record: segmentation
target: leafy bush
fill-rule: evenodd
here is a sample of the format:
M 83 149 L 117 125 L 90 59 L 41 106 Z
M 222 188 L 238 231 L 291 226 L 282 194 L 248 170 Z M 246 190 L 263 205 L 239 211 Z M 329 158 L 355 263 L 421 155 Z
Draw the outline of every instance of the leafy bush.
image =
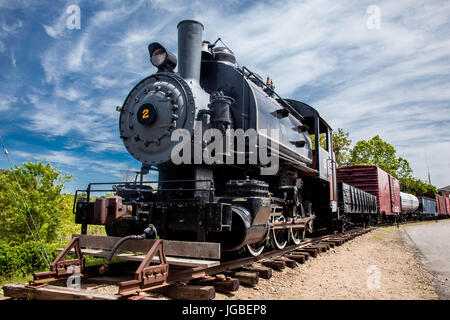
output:
M 43 270 L 49 270 L 41 253 L 42 247 L 35 242 L 25 242 L 21 244 L 14 244 L 10 242 L 0 241 L 0 276 L 5 277 L 10 277 L 20 275 L 24 275 Z M 50 260 L 53 260 L 56 256 L 55 248 L 64 247 L 59 244 L 44 244 L 45 247 Z
M 34 229 L 35 224 L 43 241 L 48 242 L 68 239 L 64 236 L 71 233 L 76 229 L 72 212 L 73 195 L 62 194 L 63 186 L 71 181 L 71 177 L 58 171 L 48 163 L 40 162 L 33 163 L 28 161 L 20 167 L 16 167 L 13 172 L 9 170 L 0 170 L 0 241 L 13 241 L 19 243 L 33 240 L 27 225 Z M 20 184 L 20 188 L 16 181 L 16 176 Z
M 2 282 L 6 283 L 16 277 L 30 277 L 32 273 L 42 271 L 48 271 L 49 269 L 45 262 L 41 252 L 42 247 L 35 242 L 25 242 L 21 244 L 15 244 L 11 242 L 0 241 L 0 288 Z M 57 254 L 56 249 L 63 248 L 68 244 L 65 241 L 60 243 L 44 244 L 51 263 L 56 258 Z M 103 264 L 106 259 L 84 255 L 86 266 L 91 265 Z M 74 259 L 76 255 L 72 254 L 68 254 L 65 259 Z M 111 262 L 113 263 L 118 262 L 123 260 L 114 257 Z

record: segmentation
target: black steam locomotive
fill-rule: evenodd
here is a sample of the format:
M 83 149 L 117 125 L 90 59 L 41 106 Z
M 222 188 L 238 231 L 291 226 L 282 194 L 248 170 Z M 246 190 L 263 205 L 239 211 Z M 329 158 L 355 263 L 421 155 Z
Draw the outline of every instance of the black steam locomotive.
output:
M 338 211 L 336 174 L 331 128 L 315 109 L 305 103 L 280 97 L 275 91 L 271 79 L 264 82 L 262 78 L 245 67 L 239 67 L 232 51 L 224 45 L 202 41 L 203 24 L 187 19 L 178 24 L 178 59 L 157 42 L 148 46 L 151 61 L 158 71 L 144 79 L 133 88 L 120 109 L 120 136 L 128 152 L 143 164 L 134 182 L 93 183 L 84 191 L 85 197 L 78 190 L 75 202 L 76 222 L 82 224 L 82 233 L 86 233 L 88 224 L 105 225 L 108 236 L 124 236 L 138 234 L 151 227 L 153 237 L 176 240 L 220 242 L 223 251 L 246 250 L 255 257 L 267 246 L 282 250 L 289 242 L 299 244 L 307 231 L 312 232 L 313 227 L 340 229 L 345 221 Z M 92 193 L 108 191 L 102 185 L 111 185 L 115 196 L 93 199 Z M 158 171 L 158 181 L 144 181 L 144 176 L 152 170 Z M 208 153 L 216 159 L 223 156 L 226 161 L 207 161 L 202 157 Z M 211 145 L 222 146 L 224 142 L 241 147 L 211 149 Z M 178 72 L 173 72 L 178 62 Z

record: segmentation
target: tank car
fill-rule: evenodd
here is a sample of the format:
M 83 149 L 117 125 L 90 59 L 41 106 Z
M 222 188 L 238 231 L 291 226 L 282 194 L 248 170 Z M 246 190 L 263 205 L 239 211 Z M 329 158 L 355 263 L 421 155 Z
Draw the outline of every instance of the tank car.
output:
M 88 224 L 105 225 L 108 236 L 139 234 L 150 226 L 154 230 L 152 236 L 175 240 L 220 242 L 223 251 L 246 251 L 257 256 L 267 246 L 282 250 L 288 243 L 299 243 L 307 231 L 313 231 L 313 224 L 336 229 L 341 225 L 337 203 L 335 158 L 332 147 L 332 129 L 314 108 L 297 100 L 281 98 L 275 91 L 273 81 L 268 78 L 267 82 L 246 67 L 240 67 L 231 49 L 216 42 L 202 41 L 204 27 L 199 21 L 185 20 L 178 24 L 178 58 L 159 43 L 151 43 L 148 47 L 151 63 L 157 68 L 157 72 L 140 81 L 129 93 L 119 111 L 119 132 L 127 151 L 143 165 L 134 182 L 91 183 L 86 190 L 78 190 L 75 203 L 76 222 L 82 224 L 82 233 L 86 233 Z M 93 200 L 92 192 L 104 192 L 112 186 L 114 196 Z M 153 170 L 158 172 L 158 180 L 146 181 L 143 177 Z M 325 144 L 319 144 L 321 135 L 325 138 Z M 84 198 L 78 196 L 83 191 Z
M 417 197 L 411 194 L 400 192 L 401 204 L 401 209 L 402 217 L 405 219 L 411 219 L 414 213 L 416 213 L 419 207 L 419 201 Z

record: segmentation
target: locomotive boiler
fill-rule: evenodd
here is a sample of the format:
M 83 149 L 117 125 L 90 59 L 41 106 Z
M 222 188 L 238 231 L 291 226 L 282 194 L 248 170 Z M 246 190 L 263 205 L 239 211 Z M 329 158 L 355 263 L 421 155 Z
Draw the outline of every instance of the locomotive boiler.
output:
M 88 224 L 105 225 L 108 236 L 122 236 L 141 234 L 150 227 L 152 237 L 176 240 L 220 242 L 223 251 L 245 251 L 258 256 L 267 246 L 282 250 L 289 242 L 298 244 L 308 231 L 313 231 L 313 224 L 338 229 L 340 222 L 337 203 L 334 154 L 332 148 L 332 132 L 330 127 L 314 108 L 300 101 L 282 98 L 276 93 L 272 80 L 263 81 L 259 75 L 239 65 L 233 51 L 224 45 L 219 46 L 220 39 L 212 43 L 202 39 L 204 27 L 198 21 L 185 20 L 178 23 L 178 58 L 159 43 L 151 43 L 148 47 L 151 63 L 157 68 L 157 72 L 140 81 L 130 92 L 120 108 L 119 132 L 127 151 L 142 164 L 141 170 L 134 181 L 121 182 L 91 183 L 86 190 L 77 191 L 75 206 L 76 222 L 82 224 L 82 233 L 86 233 Z M 93 192 L 106 192 L 109 185 L 114 192 L 114 196 L 93 199 Z M 158 180 L 146 181 L 143 177 L 151 171 L 157 171 Z

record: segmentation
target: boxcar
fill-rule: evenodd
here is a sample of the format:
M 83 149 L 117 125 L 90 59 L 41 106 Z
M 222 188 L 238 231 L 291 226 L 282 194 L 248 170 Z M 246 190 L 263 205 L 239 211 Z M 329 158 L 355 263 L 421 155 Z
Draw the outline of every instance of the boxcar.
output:
M 446 196 L 445 199 L 446 199 L 447 215 L 448 216 L 450 216 L 450 198 Z
M 447 214 L 447 202 L 445 197 L 440 195 L 435 195 L 437 211 L 438 216 L 442 218 L 446 216 Z
M 339 168 L 337 170 L 337 175 L 338 181 L 346 183 L 371 194 L 377 197 L 377 208 L 378 214 L 390 219 L 398 217 L 401 211 L 400 186 L 399 181 L 381 169 L 375 166 L 365 166 L 351 166 Z

